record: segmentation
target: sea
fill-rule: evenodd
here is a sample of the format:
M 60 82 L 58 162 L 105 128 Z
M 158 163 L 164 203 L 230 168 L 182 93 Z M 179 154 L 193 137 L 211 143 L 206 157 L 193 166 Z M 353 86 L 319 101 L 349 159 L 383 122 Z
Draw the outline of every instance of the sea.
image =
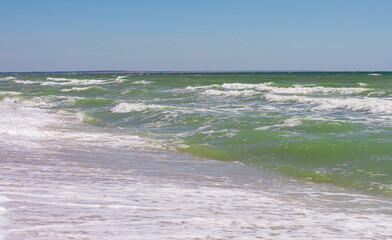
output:
M 392 239 L 392 72 L 282 72 L 278 73 L 244 73 L 58 74 L 0 74 L 0 240 L 69 239 L 269 239 Z

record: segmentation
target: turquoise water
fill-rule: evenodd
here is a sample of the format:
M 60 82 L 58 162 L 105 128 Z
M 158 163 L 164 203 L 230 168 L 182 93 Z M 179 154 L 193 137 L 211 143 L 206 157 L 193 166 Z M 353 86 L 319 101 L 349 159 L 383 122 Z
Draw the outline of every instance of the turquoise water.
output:
M 153 146 L 176 152 L 184 152 L 197 157 L 223 161 L 240 162 L 273 170 L 302 180 L 328 184 L 388 196 L 392 196 L 392 73 L 261 73 L 257 74 L 182 74 L 120 75 L 11 75 L 0 76 L 0 104 L 19 103 L 29 104 L 52 112 L 58 116 L 78 118 L 79 123 L 74 125 L 63 125 L 58 128 L 93 132 L 117 137 L 109 139 L 98 138 L 93 141 L 122 146 Z M 13 137 L 8 126 L 3 132 Z M 26 117 L 25 124 L 36 120 Z M 60 134 L 51 137 L 59 137 L 64 136 Z M 21 128 L 20 124 L 14 127 Z M 132 136 L 132 141 L 127 137 Z

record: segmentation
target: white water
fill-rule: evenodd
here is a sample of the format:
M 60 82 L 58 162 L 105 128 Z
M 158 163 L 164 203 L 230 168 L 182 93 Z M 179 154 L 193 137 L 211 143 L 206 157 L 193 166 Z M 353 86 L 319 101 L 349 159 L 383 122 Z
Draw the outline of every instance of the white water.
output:
M 130 135 L 122 130 L 106 132 L 83 123 L 86 117 L 84 113 L 69 113 L 36 107 L 49 105 L 44 102 L 26 102 L 10 96 L 0 102 L 0 158 L 2 163 L 0 167 L 0 199 L 0 232 L 8 239 L 189 239 L 342 239 L 391 239 L 392 207 L 389 199 L 372 196 L 331 186 L 300 181 L 257 168 L 237 164 L 203 160 L 172 152 L 160 150 L 159 142 Z M 224 97 L 235 97 L 254 92 L 276 103 L 294 102 L 310 106 L 315 110 L 333 110 L 346 109 L 360 111 L 369 111 L 370 107 L 378 109 L 375 103 L 350 96 L 331 102 L 326 97 L 288 96 L 271 93 L 259 93 L 257 89 L 219 89 L 197 88 L 202 92 L 216 90 L 219 102 Z M 162 105 L 120 102 L 113 108 L 113 112 L 123 113 L 158 108 L 169 108 Z M 292 127 L 302 124 L 302 117 L 291 117 L 269 128 Z M 223 111 L 223 105 L 197 109 L 197 111 Z M 182 108 L 179 110 L 195 112 L 195 108 Z M 257 106 L 269 110 L 272 106 Z M 334 108 L 323 109 L 323 105 Z M 353 100 L 344 103 L 344 99 Z
M 223 88 L 230 89 L 254 89 L 258 91 L 263 91 L 272 93 L 289 94 L 313 94 L 317 93 L 326 94 L 330 94 L 330 93 L 347 95 L 360 93 L 367 90 L 372 90 L 365 88 L 347 88 L 341 87 L 343 88 L 323 87 L 321 86 L 313 87 L 298 85 L 293 86 L 295 87 L 275 87 L 271 86 L 272 83 L 251 84 L 231 83 L 226 83 L 220 86 Z
M 60 111 L 56 114 L 52 111 L 36 107 L 44 104 L 42 102 L 22 101 L 16 98 L 5 97 L 0 103 L 0 111 L 2 115 L 0 118 L 0 144 L 8 144 L 13 148 L 17 148 L 21 146 L 33 148 L 47 148 L 41 141 L 52 141 L 61 140 L 77 146 L 81 144 L 92 147 L 106 146 L 119 147 L 149 147 L 160 148 L 159 142 L 140 138 L 142 137 L 127 134 L 102 132 L 86 129 L 72 130 L 72 128 L 77 128 L 84 119 L 88 118 L 82 113 L 72 114 Z
M 250 167 L 235 163 L 227 163 L 198 159 L 149 147 L 140 138 L 118 134 L 83 131 L 74 127 L 74 131 L 64 127 L 75 121 L 62 115 L 35 107 L 33 103 L 9 100 L 0 103 L 2 112 L 0 152 L 0 197 L 0 224 L 6 239 L 219 239 L 269 238 L 278 239 L 334 239 L 342 236 L 346 239 L 357 239 L 361 237 L 372 239 L 388 239 L 392 237 L 390 230 L 392 226 L 392 205 L 387 200 L 341 189 L 336 187 L 299 181 L 278 175 L 262 169 Z M 293 126 L 300 123 L 300 119 L 294 118 L 283 121 L 282 126 Z
M 342 98 L 326 98 L 318 97 L 296 96 L 287 96 L 271 94 L 267 94 L 263 97 L 268 101 L 275 102 L 294 102 L 304 104 L 316 105 L 313 109 L 318 110 L 328 110 L 330 111 L 344 109 L 355 111 L 365 111 L 373 113 L 381 113 L 388 114 L 392 113 L 392 101 L 385 99 L 369 98 L 371 97 L 361 98 L 348 97 Z
M 123 103 L 120 103 L 111 109 L 112 112 L 117 113 L 124 113 L 137 111 L 141 111 L 149 109 L 154 109 L 167 108 L 167 106 L 166 106 L 151 104 L 145 105 L 147 104 L 137 103 L 133 104 L 129 103 L 121 102 Z
M 105 80 L 89 79 L 77 79 L 59 78 L 54 78 L 48 77 L 47 80 L 49 81 L 45 82 L 42 82 L 41 85 L 92 85 L 97 84 L 95 85 L 101 84 L 105 84 L 109 82 Z
M 65 92 L 72 92 L 76 91 L 76 92 L 89 90 L 90 89 L 94 87 L 73 87 L 69 89 L 63 89 L 60 91 Z
M 155 82 L 151 81 L 139 80 L 141 81 L 135 81 L 131 83 L 133 84 L 151 84 Z
M 160 151 L 132 150 L 104 148 L 88 148 L 82 147 L 72 149 L 48 143 L 48 149 L 36 152 L 21 148 L 17 151 L 3 151 L 0 155 L 3 163 L 0 169 L 0 194 L 9 198 L 3 205 L 7 222 L 3 229 L 7 239 L 206 239 L 210 238 L 215 239 L 336 239 L 342 236 L 346 239 L 388 239 L 392 236 L 389 230 L 392 226 L 391 207 L 388 201 L 347 191 L 329 186 L 325 186 L 283 178 L 263 170 L 234 163 L 225 163 L 196 159 Z

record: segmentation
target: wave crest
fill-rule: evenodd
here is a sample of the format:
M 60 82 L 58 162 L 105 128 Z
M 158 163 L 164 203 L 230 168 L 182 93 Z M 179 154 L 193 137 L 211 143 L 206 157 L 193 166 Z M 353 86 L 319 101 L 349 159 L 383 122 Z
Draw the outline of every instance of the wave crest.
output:
M 152 104 L 147 105 L 139 103 L 132 104 L 123 102 L 121 103 L 111 109 L 112 112 L 115 113 L 125 113 L 129 112 L 142 111 L 150 109 L 157 109 L 166 108 L 165 106 Z

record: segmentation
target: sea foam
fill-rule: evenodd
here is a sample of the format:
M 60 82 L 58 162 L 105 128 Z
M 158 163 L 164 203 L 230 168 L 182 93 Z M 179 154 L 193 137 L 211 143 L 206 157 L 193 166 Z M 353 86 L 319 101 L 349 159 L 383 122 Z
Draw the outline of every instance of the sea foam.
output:
M 60 91 L 65 92 L 70 92 L 77 91 L 75 92 L 80 91 L 84 91 L 92 88 L 94 87 L 74 87 L 70 89 L 63 89 Z
M 256 94 L 259 92 L 252 90 L 247 90 L 239 91 L 235 90 L 229 91 L 222 91 L 220 90 L 210 89 L 203 92 L 204 95 L 219 96 L 231 96 L 235 97 L 240 96 L 247 96 Z
M 263 96 L 267 101 L 276 102 L 294 102 L 304 104 L 317 105 L 312 109 L 317 110 L 330 110 L 330 111 L 342 109 L 346 109 L 354 111 L 365 111 L 373 113 L 383 113 L 387 114 L 392 113 L 392 101 L 383 99 L 369 98 L 370 97 L 364 98 L 329 98 L 298 96 L 287 96 L 272 94 L 267 94 Z
M 0 78 L 0 80 L 13 80 L 17 78 L 10 76 L 9 76 L 8 77 Z
M 5 207 L 0 206 L 0 240 L 3 240 L 5 236 L 1 228 L 2 228 L 8 224 L 8 221 L 5 215 L 7 211 Z M 0 195 L 0 203 L 9 201 L 9 199 L 7 197 Z
M 112 112 L 117 113 L 124 113 L 138 111 L 143 111 L 149 109 L 154 109 L 167 108 L 167 106 L 166 106 L 151 104 L 148 105 L 140 103 L 136 103 L 132 104 L 123 102 L 121 103 L 111 109 Z
M 46 79 L 50 81 L 48 82 L 42 82 L 41 85 L 53 85 L 51 86 L 58 85 L 87 85 L 102 84 L 106 84 L 107 82 L 106 80 L 88 79 L 76 79 L 58 78 L 53 78 L 49 77 Z
M 258 91 L 274 93 L 287 94 L 313 94 L 317 93 L 322 94 L 331 94 L 329 93 L 347 95 L 353 94 L 357 94 L 370 89 L 364 88 L 346 88 L 344 87 L 340 88 L 326 87 L 318 86 L 312 87 L 300 85 L 295 85 L 292 87 L 277 87 L 271 86 L 270 87 L 271 83 L 251 84 L 229 83 L 225 83 L 220 87 L 228 89 L 253 89 Z
M 139 80 L 141 81 L 135 81 L 131 83 L 133 84 L 151 84 L 155 82 L 151 81 Z
M 53 113 L 38 107 L 43 103 L 22 100 L 18 98 L 5 97 L 0 103 L 0 111 L 3 115 L 0 119 L 0 135 L 4 137 L 0 139 L 0 143 L 4 141 L 4 144 L 17 147 L 34 148 L 45 148 L 45 142 L 55 140 L 66 141 L 72 145 L 96 146 L 127 147 L 131 146 L 136 147 L 150 147 L 159 148 L 160 144 L 156 141 L 149 141 L 139 137 L 131 135 L 118 133 L 102 133 L 98 131 L 94 132 L 78 131 L 70 131 L 69 126 L 88 121 L 90 117 L 83 113 L 69 114 Z
M 124 82 L 124 81 L 126 77 L 127 76 L 117 76 L 115 80 L 115 82 L 121 83 Z

